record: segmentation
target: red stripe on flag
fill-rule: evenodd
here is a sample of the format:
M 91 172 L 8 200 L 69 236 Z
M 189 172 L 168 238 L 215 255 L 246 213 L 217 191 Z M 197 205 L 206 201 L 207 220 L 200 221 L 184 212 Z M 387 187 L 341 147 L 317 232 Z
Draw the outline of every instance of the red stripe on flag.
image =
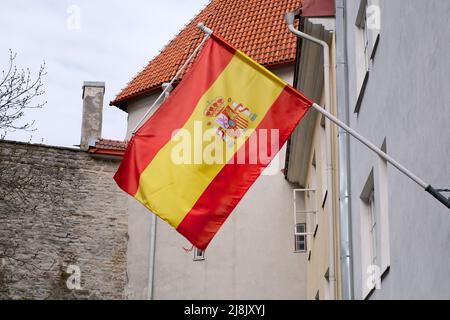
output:
M 267 164 L 249 164 L 249 155 L 246 151 L 246 164 L 227 164 L 213 180 L 178 227 L 177 231 L 184 235 L 193 245 L 202 250 L 206 249 L 212 239 L 239 202 L 259 176 Z M 308 109 L 313 103 L 291 87 L 287 86 L 280 95 L 271 107 L 258 127 L 258 129 L 267 129 L 267 135 L 270 137 L 270 129 L 275 128 L 279 128 L 279 143 L 280 149 L 284 144 L 288 138 Z M 249 149 L 249 139 L 241 148 Z M 270 138 L 267 138 L 267 150 L 270 151 Z M 235 163 L 237 158 L 235 154 Z M 276 155 L 274 154 L 271 159 Z
M 118 185 L 126 192 L 133 196 L 137 193 L 140 176 L 162 147 L 170 141 L 173 131 L 183 127 L 190 117 L 202 96 L 210 87 L 230 62 L 236 51 L 229 46 L 224 46 L 221 41 L 219 42 L 209 39 L 202 50 L 199 56 L 192 66 L 190 71 L 185 75 L 183 80 L 169 97 L 154 114 L 137 132 L 128 145 L 127 150 L 117 172 L 114 177 Z

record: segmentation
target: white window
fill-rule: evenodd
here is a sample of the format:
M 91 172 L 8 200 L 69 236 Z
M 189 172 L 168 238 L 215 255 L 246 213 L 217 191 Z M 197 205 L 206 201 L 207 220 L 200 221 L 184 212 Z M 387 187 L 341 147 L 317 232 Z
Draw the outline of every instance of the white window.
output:
M 369 29 L 367 23 L 367 17 L 365 14 L 363 17 L 362 25 L 360 26 L 362 38 L 363 50 L 363 54 L 364 60 L 363 58 L 364 65 L 364 69 L 365 71 L 369 71 L 370 62 L 370 58 Z
M 380 158 L 379 157 L 378 172 L 378 183 L 376 186 L 378 189 L 378 198 L 379 206 L 378 210 L 379 216 L 377 223 L 378 223 L 379 235 L 380 235 L 378 243 L 379 247 L 379 252 L 378 263 L 381 268 L 381 273 L 384 273 L 390 266 L 390 245 L 389 222 L 389 199 L 388 184 L 389 180 L 388 171 L 388 165 L 386 161 Z M 385 138 L 381 147 L 382 151 L 387 152 L 387 143 Z
M 377 38 L 379 36 L 381 25 L 379 0 L 361 0 L 359 9 L 355 25 L 360 29 L 359 35 L 362 40 L 362 47 L 365 58 L 366 70 L 369 70 L 369 65 L 370 61 Z
M 357 84 L 359 91 L 364 89 L 364 85 L 368 78 L 368 73 L 370 70 L 373 57 L 376 49 L 381 27 L 379 0 L 361 0 L 357 18 L 355 23 L 357 28 L 356 33 L 356 58 L 357 67 L 356 71 L 357 79 Z
M 326 137 L 325 122 L 323 122 L 323 126 L 321 126 L 320 133 L 320 168 L 321 182 L 320 180 L 321 185 L 320 189 L 322 190 L 321 197 L 320 202 L 321 200 L 321 204 L 323 204 L 327 195 L 327 156 L 326 141 Z M 321 118 L 325 121 L 325 116 Z
M 371 265 L 377 265 L 377 235 L 376 231 L 377 229 L 376 214 L 375 207 L 374 190 L 372 190 L 367 200 L 368 226 L 369 239 L 368 240 L 370 243 L 368 247 L 370 251 L 369 253 L 370 261 Z
M 199 249 L 195 248 L 194 249 L 194 261 L 200 261 L 205 260 L 205 252 Z
M 308 249 L 308 243 L 313 235 L 313 231 L 308 230 L 308 226 L 317 226 L 317 221 L 316 217 L 317 211 L 317 205 L 316 190 L 308 188 L 306 189 L 293 189 L 294 211 L 294 252 L 299 253 L 305 253 Z
M 373 290 L 376 284 L 380 282 L 379 263 L 379 259 L 378 255 L 379 251 L 378 244 L 378 233 L 379 229 L 378 220 L 379 215 L 377 210 L 379 205 L 377 197 L 378 192 L 374 187 L 374 172 L 373 168 L 360 195 L 361 201 L 360 219 L 361 237 L 361 255 L 362 293 L 364 299 Z
M 296 224 L 295 241 L 295 252 L 306 252 L 307 248 L 307 244 L 306 223 L 298 223 Z

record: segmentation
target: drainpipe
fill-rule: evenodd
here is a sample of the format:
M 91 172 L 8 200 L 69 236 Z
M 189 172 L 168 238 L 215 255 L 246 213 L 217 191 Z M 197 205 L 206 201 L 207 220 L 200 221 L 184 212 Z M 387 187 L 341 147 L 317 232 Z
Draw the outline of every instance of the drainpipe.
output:
M 350 154 L 349 143 L 350 137 L 347 131 L 339 127 L 338 135 L 339 155 L 339 184 L 340 196 L 339 194 L 340 219 L 339 223 L 340 227 L 340 256 L 342 292 L 342 298 L 345 300 L 353 300 L 352 255 L 351 220 L 351 210 L 350 201 L 351 197 L 350 174 Z M 345 10 L 346 0 L 336 0 L 336 70 L 337 102 L 337 114 L 339 119 L 343 119 L 345 124 L 349 125 L 348 94 L 348 84 L 346 38 L 346 19 Z
M 330 294 L 330 300 L 334 300 L 336 296 L 335 262 L 334 237 L 334 226 L 333 203 L 333 198 L 332 194 L 333 188 L 333 167 L 331 151 L 331 126 L 330 121 L 326 118 L 325 125 L 326 144 L 327 180 L 327 198 L 329 199 L 329 203 L 327 207 L 329 231 L 329 272 Z M 323 47 L 324 69 L 324 80 L 325 102 L 325 108 L 331 111 L 330 76 L 330 50 L 328 44 L 324 41 L 311 36 L 296 29 L 294 25 L 295 16 L 299 14 L 299 9 L 297 11 L 286 13 L 285 18 L 290 31 L 298 37 L 302 38 L 322 46 Z
M 149 263 L 148 284 L 148 294 L 147 299 L 149 300 L 153 300 L 154 277 L 155 255 L 156 230 L 156 225 L 157 219 L 155 214 L 152 214 L 151 225 L 150 243 L 149 258 Z

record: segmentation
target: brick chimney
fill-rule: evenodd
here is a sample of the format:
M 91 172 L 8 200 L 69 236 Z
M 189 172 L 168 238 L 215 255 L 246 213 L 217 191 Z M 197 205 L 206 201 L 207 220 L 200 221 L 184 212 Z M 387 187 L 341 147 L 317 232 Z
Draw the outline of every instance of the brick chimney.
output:
M 83 92 L 82 96 L 83 102 L 83 111 L 82 120 L 81 137 L 80 148 L 83 150 L 88 150 L 90 146 L 95 146 L 95 141 L 101 138 L 102 126 L 103 101 L 105 90 L 105 82 L 84 82 L 83 87 Z

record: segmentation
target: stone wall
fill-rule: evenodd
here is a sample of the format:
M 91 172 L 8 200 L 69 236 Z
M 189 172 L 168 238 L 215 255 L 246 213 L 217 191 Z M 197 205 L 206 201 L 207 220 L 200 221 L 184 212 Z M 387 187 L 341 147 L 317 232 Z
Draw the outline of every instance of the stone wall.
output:
M 118 159 L 96 158 L 86 152 L 73 149 L 0 141 L 0 299 L 122 299 L 126 280 L 127 218 L 126 195 L 119 190 L 112 178 L 119 162 Z M 79 278 L 81 287 L 76 286 Z M 78 267 L 81 274 L 78 278 Z

